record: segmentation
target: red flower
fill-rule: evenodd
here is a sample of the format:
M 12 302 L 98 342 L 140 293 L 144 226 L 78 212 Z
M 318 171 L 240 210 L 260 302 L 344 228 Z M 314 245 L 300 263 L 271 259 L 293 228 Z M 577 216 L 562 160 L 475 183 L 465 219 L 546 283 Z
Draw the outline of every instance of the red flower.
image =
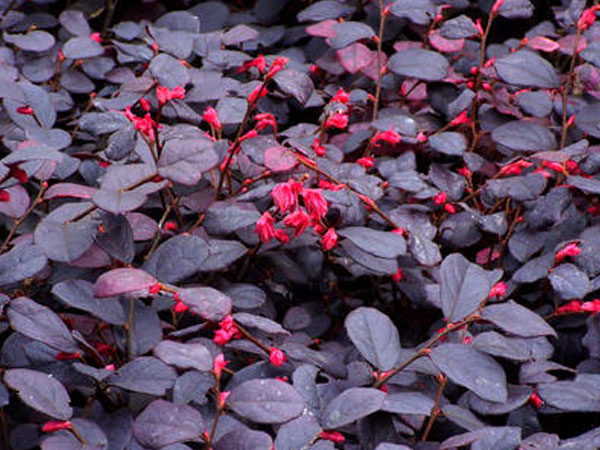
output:
M 295 237 L 303 233 L 303 232 L 307 227 L 310 223 L 310 217 L 303 209 L 299 208 L 294 212 L 288 215 L 284 218 L 283 222 L 285 226 L 295 228 L 294 235 Z
M 210 107 L 207 107 L 202 117 L 210 126 L 218 130 L 221 130 L 222 126 L 220 121 L 218 115 L 217 111 L 213 108 L 209 106 Z
M 471 172 L 469 168 L 466 166 L 463 167 L 458 169 L 457 172 L 461 175 L 465 177 L 469 177 L 471 176 Z
M 221 329 L 216 330 L 213 340 L 217 345 L 223 345 L 233 338 L 238 338 L 242 336 L 238 329 L 231 315 L 227 315 L 219 324 Z
M 264 243 L 268 243 L 275 235 L 274 225 L 275 220 L 267 210 L 257 222 L 255 232 L 259 235 L 259 239 Z
M 185 99 L 185 90 L 182 86 L 177 86 L 171 90 L 167 87 L 163 86 L 158 86 L 156 89 L 156 93 L 159 104 L 159 106 L 163 106 L 165 104 L 169 101 L 175 99 Z
M 349 94 L 345 92 L 346 91 L 342 88 L 341 87 L 331 99 L 330 101 L 333 102 L 338 102 L 344 104 L 348 103 L 348 102 L 350 98 Z
M 529 162 L 524 160 L 519 160 L 502 167 L 499 172 L 499 175 L 520 175 L 523 168 L 528 168 L 533 164 Z
M 471 122 L 471 118 L 470 120 L 468 116 L 467 110 L 464 110 L 450 122 L 450 126 L 458 126 L 462 124 L 467 124 Z
M 498 298 L 503 297 L 505 296 L 507 289 L 507 285 L 503 282 L 501 281 L 497 283 L 491 288 L 489 295 L 490 298 Z
M 332 127 L 340 129 L 345 129 L 348 124 L 348 116 L 343 113 L 336 112 L 326 120 L 325 129 L 328 129 Z
M 81 359 L 82 355 L 78 352 L 73 353 L 63 352 L 62 351 L 54 355 L 56 360 L 61 361 L 69 361 Z
M 323 189 L 334 191 L 339 191 L 345 188 L 347 186 L 343 184 L 335 184 L 327 180 L 323 179 L 322 178 L 319 182 L 319 187 Z
M 217 355 L 213 361 L 212 371 L 215 377 L 215 378 L 219 379 L 221 376 L 222 370 L 225 368 L 229 361 L 224 360 L 224 356 L 221 352 L 219 355 Z
M 581 310 L 584 311 L 594 313 L 594 314 L 600 312 L 600 301 L 599 299 L 595 299 L 593 300 L 588 302 L 584 302 L 581 306 Z
M 9 202 L 10 200 L 10 194 L 7 190 L 1 189 L 0 190 L 0 202 Z
M 529 400 L 536 409 L 539 409 L 542 405 L 544 403 L 543 401 L 536 392 L 533 392 L 530 397 Z
M 362 166 L 366 169 L 372 168 L 374 165 L 374 158 L 372 157 L 362 157 L 357 160 L 356 163 Z
M 328 209 L 328 205 L 326 199 L 322 195 L 320 189 L 303 189 L 302 194 L 303 200 L 309 214 L 314 218 L 318 220 L 322 218 L 326 214 Z
M 320 144 L 320 140 L 316 137 L 312 145 L 312 148 L 317 156 L 321 157 L 325 156 L 326 152 L 325 147 Z
M 277 133 L 277 122 L 273 114 L 267 113 L 256 114 L 254 118 L 257 122 L 256 127 L 257 130 L 261 131 L 268 126 L 272 127 L 275 133 Z
M 570 243 L 556 253 L 555 258 L 555 262 L 557 263 L 563 260 L 568 256 L 572 257 L 581 254 L 581 249 L 577 243 Z
M 114 371 L 115 369 L 115 368 L 114 364 L 109 364 L 104 367 L 104 369 L 110 371 Z
M 20 106 L 22 107 L 18 107 L 16 111 L 20 114 L 29 115 L 30 115 L 34 114 L 34 110 L 29 106 Z
M 72 423 L 69 421 L 48 421 L 43 425 L 42 430 L 44 432 L 53 432 L 55 431 L 68 429 L 72 428 Z
M 149 103 L 145 98 L 141 98 L 139 101 L 140 105 L 144 111 L 149 112 L 151 108 Z
M 385 131 L 377 133 L 372 139 L 373 145 L 378 146 L 377 142 L 382 141 L 387 142 L 393 144 L 397 144 L 401 142 L 401 136 L 396 132 L 392 126 L 391 128 Z
M 456 211 L 456 207 L 453 205 L 449 203 L 446 203 L 444 206 L 444 210 L 449 214 L 454 214 Z
M 169 231 L 176 231 L 177 229 L 177 224 L 173 221 L 166 221 L 163 227 L 164 230 Z
M 506 0 L 496 0 L 491 10 L 490 15 L 495 15 L 498 13 L 499 9 Z
M 345 441 L 345 438 L 340 432 L 336 431 L 321 431 L 318 436 L 322 439 L 331 441 L 335 443 L 341 443 Z
M 273 62 L 266 77 L 268 79 L 274 76 L 275 74 L 284 69 L 284 68 L 287 64 L 289 62 L 289 58 L 285 57 L 277 57 Z
M 582 306 L 581 301 L 577 300 L 572 300 L 572 301 L 556 309 L 556 314 L 576 313 L 582 311 Z
M 162 287 L 160 283 L 155 283 L 155 284 L 149 287 L 149 294 L 156 294 L 160 292 L 162 288 Z
M 433 200 L 434 202 L 434 204 L 439 205 L 445 204 L 447 200 L 447 195 L 446 193 L 442 191 L 435 196 Z
M 338 236 L 334 229 L 335 228 L 329 228 L 327 232 L 323 235 L 322 240 L 322 245 L 325 251 L 329 251 L 330 250 L 336 246 L 338 242 Z
M 582 31 L 590 28 L 594 24 L 596 17 L 595 12 L 600 9 L 600 5 L 596 5 L 583 11 L 577 23 L 578 29 Z
M 295 211 L 298 203 L 298 195 L 302 189 L 302 184 L 291 179 L 286 183 L 279 183 L 273 188 L 270 194 L 275 204 L 281 213 L 291 212 Z
M 283 351 L 277 348 L 273 347 L 270 348 L 270 353 L 269 358 L 270 362 L 273 366 L 278 367 L 282 365 L 287 359 Z
M 268 92 L 267 88 L 263 84 L 259 84 L 251 93 L 248 97 L 248 103 L 252 104 L 254 103 L 265 96 Z
M 176 292 L 174 295 L 175 304 L 173 307 L 173 311 L 176 313 L 182 313 L 188 310 L 189 306 L 184 303 L 183 302 L 179 297 L 179 294 Z
M 217 405 L 218 409 L 222 409 L 225 407 L 226 401 L 230 394 L 230 391 L 222 391 L 224 392 L 220 392 L 218 396 Z
M 392 275 L 392 277 L 393 281 L 397 283 L 403 279 L 404 279 L 403 272 L 401 268 L 398 268 L 396 273 Z
M 267 63 L 263 55 L 259 55 L 259 56 L 252 60 L 244 62 L 242 66 L 237 69 L 237 74 L 242 73 L 248 71 L 252 67 L 256 67 L 260 73 L 265 72 Z
M 221 346 L 225 345 L 226 343 L 230 341 L 233 336 L 233 333 L 223 329 L 219 329 L 215 331 L 215 334 L 213 338 L 213 342 L 218 345 Z
M 282 229 L 279 229 L 275 230 L 275 234 L 274 237 L 280 242 L 284 244 L 289 242 L 290 239 L 287 233 Z

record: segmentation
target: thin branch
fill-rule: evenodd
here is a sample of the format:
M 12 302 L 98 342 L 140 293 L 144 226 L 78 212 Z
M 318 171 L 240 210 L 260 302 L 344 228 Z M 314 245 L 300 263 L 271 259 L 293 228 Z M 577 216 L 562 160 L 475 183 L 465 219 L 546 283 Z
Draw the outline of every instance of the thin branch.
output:
M 424 432 L 421 438 L 422 443 L 423 442 L 427 441 L 428 438 L 434 423 L 437 418 L 441 413 L 439 407 L 443 394 L 444 389 L 447 383 L 448 379 L 445 375 L 440 375 L 439 383 L 434 405 L 433 405 L 429 419 Z

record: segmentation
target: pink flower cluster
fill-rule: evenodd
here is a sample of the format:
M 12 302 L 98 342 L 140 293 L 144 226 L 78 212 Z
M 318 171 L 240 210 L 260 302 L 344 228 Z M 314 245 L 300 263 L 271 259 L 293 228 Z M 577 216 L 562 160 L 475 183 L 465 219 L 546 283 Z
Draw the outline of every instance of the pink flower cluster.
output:
M 271 196 L 276 207 L 280 214 L 284 215 L 283 225 L 294 229 L 294 238 L 303 233 L 309 225 L 319 234 L 323 234 L 322 244 L 325 250 L 329 250 L 337 244 L 337 235 L 334 229 L 330 228 L 326 231 L 322 221 L 328 210 L 327 200 L 323 196 L 320 189 L 311 189 L 303 187 L 302 183 L 290 178 L 287 183 L 279 183 L 271 190 Z M 267 243 L 274 238 L 283 243 L 289 242 L 289 237 L 285 230 L 275 228 L 276 219 L 267 210 L 258 221 L 255 230 L 262 242 Z M 302 199 L 303 207 L 299 206 L 300 199 Z

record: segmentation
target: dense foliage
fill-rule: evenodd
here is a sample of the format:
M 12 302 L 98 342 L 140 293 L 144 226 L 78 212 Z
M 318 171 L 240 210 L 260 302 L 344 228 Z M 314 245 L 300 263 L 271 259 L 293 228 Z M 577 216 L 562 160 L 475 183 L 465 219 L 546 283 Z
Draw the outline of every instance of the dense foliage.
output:
M 600 117 L 600 7 L 576 0 L 538 6 L 529 0 L 359 0 L 203 2 L 0 0 L 0 362 L 0 446 L 10 450 L 192 450 L 309 450 L 354 449 L 592 450 L 600 447 L 600 300 L 593 298 L 600 287 Z

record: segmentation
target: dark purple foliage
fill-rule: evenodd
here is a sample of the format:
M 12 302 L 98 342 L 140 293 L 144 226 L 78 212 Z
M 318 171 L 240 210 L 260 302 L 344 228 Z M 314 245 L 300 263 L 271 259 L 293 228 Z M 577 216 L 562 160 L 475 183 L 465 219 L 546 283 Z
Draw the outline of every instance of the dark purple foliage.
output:
M 453 0 L 256 0 L 0 1 L 0 448 L 10 450 L 446 450 L 592 450 L 600 447 L 600 59 L 600 6 L 581 0 Z

